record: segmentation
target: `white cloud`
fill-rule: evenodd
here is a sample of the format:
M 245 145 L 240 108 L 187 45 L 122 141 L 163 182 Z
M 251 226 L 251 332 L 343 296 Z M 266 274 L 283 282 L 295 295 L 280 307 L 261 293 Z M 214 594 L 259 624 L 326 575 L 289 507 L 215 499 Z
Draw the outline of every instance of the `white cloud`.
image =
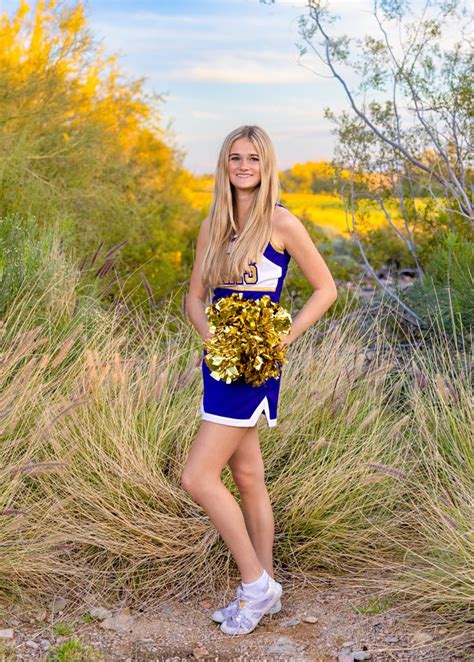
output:
M 303 119 L 317 119 L 320 117 L 321 109 L 314 99 L 310 100 L 308 99 L 307 103 L 302 103 L 301 99 L 293 99 L 285 96 L 285 104 L 281 105 L 269 103 L 268 105 L 253 105 L 252 110 L 257 113 L 277 115 L 277 116 L 282 115 L 295 120 L 295 121 Z M 328 122 L 326 120 L 324 126 L 328 126 Z
M 202 56 L 201 61 L 190 63 L 184 62 L 179 66 L 172 68 L 167 77 L 173 80 L 181 80 L 220 83 L 233 83 L 273 85 L 306 83 L 314 81 L 314 75 L 305 68 L 298 66 L 295 57 L 276 51 L 257 52 L 240 55 L 224 52 L 211 56 Z
M 186 49 L 212 50 L 215 46 L 233 48 L 255 38 L 261 41 L 264 30 L 266 43 L 277 35 L 288 34 L 288 25 L 278 13 L 274 15 L 251 16 L 247 14 L 220 16 L 208 15 L 188 17 L 184 16 L 163 15 L 153 12 L 134 11 L 134 12 L 115 11 L 92 17 L 92 25 L 95 32 L 106 36 L 110 46 L 125 50 L 128 54 L 132 52 L 136 54 L 154 52 L 161 53 L 168 47 L 176 52 L 181 49 L 186 53 Z M 294 35 L 298 34 L 296 24 L 293 29 Z
M 219 114 L 205 111 L 202 111 L 196 110 L 191 113 L 192 117 L 196 118 L 197 119 L 212 120 L 216 120 L 223 119 L 223 116 Z

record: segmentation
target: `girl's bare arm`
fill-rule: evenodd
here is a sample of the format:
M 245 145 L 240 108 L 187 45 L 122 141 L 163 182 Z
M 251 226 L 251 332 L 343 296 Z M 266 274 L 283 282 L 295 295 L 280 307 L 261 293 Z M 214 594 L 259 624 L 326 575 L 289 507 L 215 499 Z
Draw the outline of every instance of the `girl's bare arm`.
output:
M 201 274 L 202 260 L 205 248 L 207 244 L 209 228 L 209 221 L 207 217 L 201 224 L 197 239 L 196 252 L 194 263 L 190 279 L 190 283 L 186 301 L 186 311 L 189 319 L 203 340 L 207 339 L 210 334 L 208 320 L 205 311 L 208 289 L 204 288 L 201 281 Z
M 296 262 L 314 291 L 305 304 L 293 320 L 291 331 L 287 338 L 287 342 L 292 342 L 298 337 L 327 311 L 337 298 L 337 287 L 330 271 L 314 244 L 309 234 L 301 221 L 286 209 L 282 209 L 276 222 L 276 228 L 279 236 L 283 242 L 285 247 Z

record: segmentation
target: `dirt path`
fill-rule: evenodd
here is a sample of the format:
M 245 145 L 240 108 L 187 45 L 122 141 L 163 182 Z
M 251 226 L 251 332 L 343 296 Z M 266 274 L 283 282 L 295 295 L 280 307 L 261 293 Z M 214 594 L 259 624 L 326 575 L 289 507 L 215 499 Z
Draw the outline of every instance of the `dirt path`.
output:
M 358 608 L 368 604 L 368 594 L 361 589 L 348 588 L 325 581 L 323 586 L 284 586 L 281 612 L 264 618 L 254 632 L 248 635 L 230 637 L 221 632 L 218 625 L 211 621 L 210 615 L 217 604 L 205 595 L 198 600 L 182 602 L 169 600 L 161 603 L 157 610 L 142 612 L 124 608 L 100 614 L 90 623 L 84 623 L 84 611 L 68 614 L 67 602 L 62 610 L 26 613 L 18 607 L 0 615 L 0 629 L 9 629 L 14 638 L 8 641 L 14 657 L 0 654 L 0 660 L 48 660 L 59 646 L 74 637 L 78 638 L 84 648 L 83 654 L 73 658 L 63 657 L 64 662 L 95 659 L 86 655 L 87 646 L 94 650 L 97 660 L 177 662 L 194 659 L 223 661 L 328 661 L 350 662 L 365 659 L 377 661 L 402 660 L 457 660 L 461 658 L 450 655 L 445 647 L 446 631 L 443 627 L 432 628 L 429 632 L 408 622 L 396 609 L 387 609 L 381 613 L 359 613 Z M 72 624 L 72 634 L 56 636 L 53 629 L 59 622 Z M 369 611 L 378 611 L 373 602 Z

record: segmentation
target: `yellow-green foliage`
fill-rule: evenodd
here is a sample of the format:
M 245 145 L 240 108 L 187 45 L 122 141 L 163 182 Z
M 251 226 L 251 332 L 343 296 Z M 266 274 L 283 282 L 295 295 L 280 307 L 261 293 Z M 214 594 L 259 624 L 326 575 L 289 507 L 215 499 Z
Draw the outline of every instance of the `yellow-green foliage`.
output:
M 294 214 L 299 218 L 304 217 L 327 230 L 333 235 L 342 234 L 347 234 L 347 223 L 342 200 L 339 196 L 327 193 L 320 193 L 316 194 L 295 192 L 282 194 L 281 202 Z
M 338 170 L 330 163 L 326 161 L 308 161 L 304 163 L 296 163 L 290 168 L 280 173 L 282 188 L 285 193 L 334 193 L 342 186 L 349 184 L 352 180 L 356 187 L 363 187 L 367 192 L 383 186 L 390 187 L 390 177 L 382 173 L 371 172 L 351 174 L 348 170 L 343 168 Z
M 309 161 L 304 163 L 296 163 L 289 169 L 281 173 L 280 177 L 283 189 L 287 193 L 292 193 L 297 192 L 314 193 L 322 191 L 330 192 L 334 192 L 337 177 L 335 169 L 329 163 L 324 161 L 316 162 Z
M 312 194 L 308 193 L 297 192 L 293 193 L 283 193 L 282 201 L 297 217 L 304 216 L 318 225 L 328 230 L 330 234 L 337 234 L 349 236 L 352 229 L 352 221 L 349 209 L 345 211 L 343 199 L 340 195 L 325 193 Z M 355 218 L 356 228 L 362 236 L 381 227 L 387 227 L 387 220 L 382 210 L 372 201 L 360 199 L 355 210 Z M 395 225 L 403 231 L 403 224 L 398 202 L 394 200 L 389 200 L 385 203 Z M 416 206 L 422 209 L 426 204 L 424 200 L 418 200 Z
M 211 202 L 214 183 L 214 176 L 205 175 L 204 176 L 196 177 L 190 184 L 191 188 L 186 191 L 193 205 L 201 211 L 201 215 L 203 218 L 208 214 Z
M 86 297 L 76 306 L 79 276 L 66 261 L 57 241 L 50 247 L 48 279 L 35 275 L 46 287 L 32 295 L 29 282 L 19 290 L 2 323 L 0 338 L 2 407 L 0 493 L 0 595 L 20 597 L 63 591 L 80 596 L 91 586 L 103 599 L 116 598 L 124 588 L 140 603 L 220 586 L 236 571 L 228 551 L 207 516 L 180 487 L 181 470 L 200 423 L 199 405 L 202 392 L 199 339 L 190 323 L 167 308 L 158 310 L 153 325 L 123 306 L 106 313 Z M 390 586 L 391 600 L 410 599 L 419 613 L 437 611 L 452 630 L 452 642 L 460 641 L 467 629 L 473 603 L 472 476 L 472 393 L 462 345 L 448 346 L 442 334 L 412 348 L 409 360 L 403 360 L 387 332 L 387 320 L 382 312 L 369 327 L 361 327 L 355 318 L 338 325 L 329 315 L 291 346 L 283 377 L 278 426 L 270 429 L 260 423 L 262 449 L 277 528 L 275 554 L 278 573 L 363 575 L 366 584 Z M 228 469 L 222 478 L 238 498 Z
M 40 224 L 48 224 L 59 218 L 68 232 L 68 239 L 79 257 L 93 252 L 102 240 L 105 254 L 110 247 L 126 239 L 128 243 L 120 250 L 119 273 L 124 279 L 123 289 L 130 290 L 139 285 L 143 297 L 145 293 L 134 270 L 138 267 L 148 278 L 158 298 L 188 273 L 189 265 L 183 258 L 183 246 L 188 244 L 186 233 L 198 218 L 187 193 L 193 184 L 193 177 L 181 168 L 181 156 L 167 142 L 167 136 L 160 126 L 159 95 L 146 94 L 141 80 L 127 80 L 113 56 L 107 56 L 94 41 L 88 27 L 83 2 L 76 2 L 73 6 L 52 2 L 39 2 L 33 10 L 22 0 L 16 13 L 0 15 L 0 148 L 3 160 L 0 175 L 0 215 L 32 213 Z
M 71 639 L 61 644 L 52 647 L 48 654 L 47 658 L 48 662 L 98 662 L 101 658 L 101 653 L 94 651 L 93 646 L 84 646 L 77 637 L 72 637 Z

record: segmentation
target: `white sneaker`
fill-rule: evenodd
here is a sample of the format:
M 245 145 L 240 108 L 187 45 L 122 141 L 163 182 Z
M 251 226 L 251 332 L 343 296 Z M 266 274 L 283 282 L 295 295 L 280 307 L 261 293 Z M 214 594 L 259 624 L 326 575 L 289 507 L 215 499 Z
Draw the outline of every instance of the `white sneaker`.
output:
M 253 599 L 244 596 L 243 590 L 240 585 L 237 589 L 237 609 L 221 623 L 220 629 L 223 633 L 234 635 L 247 634 L 253 631 L 264 615 L 269 613 L 271 608 L 274 607 L 279 600 L 282 593 L 282 585 L 270 577 L 267 591 L 257 598 Z
M 228 617 L 237 612 L 239 600 L 236 596 L 228 605 L 220 609 L 218 609 L 213 612 L 211 617 L 214 622 L 220 623 L 224 622 Z M 278 599 L 274 606 L 271 607 L 267 613 L 270 614 L 275 614 L 281 611 L 282 605 L 280 599 Z

